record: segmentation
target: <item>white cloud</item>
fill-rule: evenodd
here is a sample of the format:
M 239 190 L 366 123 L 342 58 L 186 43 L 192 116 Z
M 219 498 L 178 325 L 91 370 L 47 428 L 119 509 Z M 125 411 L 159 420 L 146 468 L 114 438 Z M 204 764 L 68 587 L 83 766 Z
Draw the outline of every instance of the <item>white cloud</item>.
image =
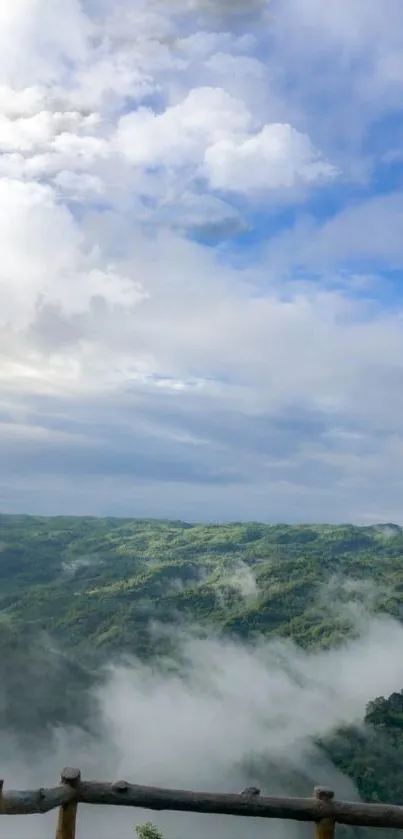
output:
M 84 61 L 87 53 L 87 39 L 91 31 L 89 20 L 83 13 L 78 0 L 56 0 L 51 4 L 43 0 L 17 0 L 12 6 L 3 4 L 0 13 L 0 68 L 2 80 L 20 89 L 32 85 L 33 78 L 41 84 L 53 84 L 62 80 L 65 74 L 66 61 Z
M 266 125 L 259 129 L 243 103 L 235 99 L 220 88 L 200 88 L 192 90 L 184 100 L 158 115 L 146 108 L 121 118 L 116 141 L 118 149 L 135 165 L 157 166 L 192 167 L 207 178 L 213 188 L 242 192 L 257 188 L 261 190 L 293 186 L 296 181 L 311 182 L 336 175 L 334 167 L 322 161 L 307 137 L 299 133 L 289 125 Z
M 0 215 L 0 247 L 2 254 L 2 261 L 0 278 L 1 312 L 0 317 L 4 326 L 21 329 L 32 323 L 41 304 L 55 304 L 60 306 L 67 315 L 88 309 L 94 299 L 101 298 L 111 305 L 133 305 L 142 295 L 138 282 L 119 274 L 112 265 L 105 264 L 98 249 L 86 247 L 85 238 L 66 208 L 58 203 L 54 192 L 49 186 L 4 179 L 0 183 L 0 204 L 8 210 Z
M 1 148 L 3 153 L 14 151 L 25 153 L 48 147 L 50 143 L 54 143 L 56 137 L 60 143 L 60 136 L 63 143 L 66 133 L 69 138 L 73 131 L 73 136 L 77 131 L 94 121 L 92 117 L 84 117 L 76 112 L 55 113 L 43 110 L 31 116 L 20 117 L 12 119 L 2 115 L 0 121 Z
M 364 625 L 359 638 L 331 652 L 305 652 L 286 642 L 262 642 L 250 647 L 211 638 L 199 640 L 194 629 L 172 635 L 182 662 L 182 668 L 168 670 L 155 662 L 147 666 L 135 660 L 110 664 L 104 683 L 91 698 L 95 732 L 91 735 L 78 728 L 57 728 L 43 746 L 25 748 L 15 737 L 2 735 L 1 744 L 5 770 L 4 789 L 36 788 L 40 785 L 55 785 L 62 765 L 79 765 L 83 778 L 105 781 L 123 778 L 134 783 L 235 793 L 251 783 L 257 783 L 266 795 L 310 795 L 318 782 L 330 785 L 339 799 L 352 800 L 358 796 L 352 781 L 326 759 L 312 741 L 328 734 L 336 727 L 362 721 L 366 702 L 400 689 L 402 681 L 402 627 L 397 623 L 380 618 Z M 154 812 L 151 817 L 167 837 L 200 839 L 206 835 L 242 839 L 245 829 L 243 819 L 180 813 Z M 115 832 L 124 839 L 133 836 L 133 826 L 149 819 L 151 813 L 122 807 L 80 807 L 78 811 L 78 832 L 108 838 Z M 34 818 L 13 816 L 4 820 L 3 835 L 8 839 L 22 835 L 34 838 L 53 833 L 55 813 Z M 301 836 L 301 824 L 274 820 L 269 830 L 277 838 Z M 248 821 L 248 834 L 257 839 L 267 835 L 267 821 L 253 818 Z M 40 706 L 43 688 L 43 673 L 28 701 L 36 712 L 35 700 Z
M 34 115 L 44 107 L 45 98 L 44 91 L 39 87 L 25 87 L 17 89 L 5 84 L 0 86 L 0 103 L 2 118 L 6 118 L 13 119 L 21 117 L 28 117 Z
M 140 109 L 136 112 L 123 117 L 119 124 L 117 139 L 118 146 L 131 162 L 140 165 L 176 165 L 197 164 L 206 147 L 227 134 L 243 132 L 249 129 L 251 122 L 251 117 L 245 105 L 231 97 L 221 88 L 199 88 L 191 91 L 184 100 L 166 110 L 160 116 L 147 109 Z
M 264 63 L 255 58 L 249 56 L 233 55 L 230 53 L 216 52 L 208 58 L 206 65 L 209 70 L 218 75 L 235 75 L 239 84 L 241 78 L 247 75 L 253 77 L 255 82 L 262 81 L 266 75 L 266 71 Z
M 388 312 L 372 299 L 380 288 L 357 286 L 357 275 L 379 274 L 383 264 L 402 265 L 400 193 L 344 207 L 325 223 L 315 218 L 328 204 L 311 203 L 312 218 L 294 208 L 319 187 L 329 189 L 337 181 L 340 197 L 352 164 L 347 150 L 360 133 L 341 117 L 339 97 L 320 61 L 334 49 L 346 60 L 343 72 L 364 54 L 390 74 L 384 85 L 397 84 L 398 7 L 394 2 L 390 19 L 382 13 L 377 54 L 378 12 L 373 4 L 352 3 L 350 30 L 346 3 L 336 13 L 307 0 L 294 0 L 272 7 L 269 51 L 261 39 L 267 4 L 253 3 L 251 28 L 234 25 L 249 11 L 242 2 L 231 10 L 226 2 L 215 13 L 210 3 L 100 3 L 19 2 L 0 12 L 0 253 L 1 380 L 11 400 L 93 394 L 92 412 L 104 414 L 95 401 L 107 394 L 117 408 L 108 433 L 114 444 L 126 392 L 149 403 L 148 428 L 154 415 L 176 413 L 169 432 L 157 423 L 163 445 L 161 463 L 168 459 L 173 440 L 204 439 L 212 452 L 208 467 L 233 478 L 233 484 L 256 479 L 247 501 L 242 489 L 212 490 L 210 509 L 267 510 L 266 493 L 282 518 L 308 486 L 316 493 L 308 469 L 324 487 L 333 479 L 339 506 L 315 494 L 315 511 L 361 516 L 362 504 L 350 493 L 347 514 L 340 480 L 356 481 L 361 469 L 366 482 L 383 473 L 380 461 L 400 463 L 398 418 L 403 410 L 401 379 L 403 344 L 400 307 Z M 296 426 L 289 451 L 274 451 L 272 437 L 276 424 L 304 411 L 318 423 L 312 442 Z M 208 509 L 208 496 L 189 473 L 189 509 Z M 234 444 L 214 445 L 233 415 L 242 427 Z M 244 423 L 250 417 L 266 422 L 268 437 L 251 438 Z M 174 456 L 200 472 L 202 465 L 183 443 Z M 370 439 L 367 461 L 357 442 L 347 443 L 357 426 Z M 353 110 L 364 89 L 343 86 L 346 107 Z M 148 453 L 154 434 L 138 439 L 132 428 L 131 444 Z M 337 443 L 321 436 L 336 426 L 347 434 Z M 321 107 L 332 111 L 330 136 L 323 127 Z M 271 241 L 260 253 L 253 246 L 265 230 Z M 194 411 L 207 426 L 193 435 Z M 281 217 L 285 199 L 296 224 Z M 334 139 L 340 129 L 346 137 L 342 151 Z M 125 506 L 128 490 L 123 480 L 120 491 Z M 157 509 L 163 512 L 163 501 L 155 491 Z M 371 98 L 371 114 L 380 91 Z M 369 258 L 371 266 L 355 264 Z M 172 494 L 179 483 L 172 477 Z
M 240 139 L 226 138 L 220 140 L 206 150 L 205 157 L 206 170 L 213 187 L 226 190 L 244 192 L 255 189 L 264 190 L 268 188 L 277 189 L 291 187 L 300 182 L 311 182 L 335 176 L 337 170 L 328 163 L 322 161 L 307 137 L 299 133 L 289 125 L 275 124 L 269 126 L 265 126 L 255 135 Z

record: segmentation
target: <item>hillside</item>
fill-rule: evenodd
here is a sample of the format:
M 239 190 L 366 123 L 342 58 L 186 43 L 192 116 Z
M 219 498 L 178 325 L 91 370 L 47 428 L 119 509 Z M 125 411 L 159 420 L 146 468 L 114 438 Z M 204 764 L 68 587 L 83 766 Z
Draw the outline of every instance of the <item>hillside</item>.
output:
M 155 625 L 213 627 L 221 633 L 251 639 L 257 635 L 290 637 L 303 647 L 331 647 L 348 634 L 356 633 L 360 610 L 387 613 L 401 620 L 403 615 L 403 530 L 392 525 L 380 527 L 263 525 L 258 523 L 208 526 L 163 521 L 80 518 L 40 518 L 25 516 L 0 516 L 0 682 L 2 686 L 1 729 L 10 728 L 29 737 L 40 726 L 76 722 L 88 726 L 97 725 L 86 702 L 98 665 L 113 653 L 128 650 L 145 659 L 169 649 L 170 636 L 156 633 Z M 338 730 L 318 744 L 334 764 L 353 779 L 364 798 L 403 803 L 403 786 L 400 770 L 403 754 L 402 725 L 403 701 L 400 694 L 385 700 L 377 700 L 368 707 L 364 728 Z M 36 682 L 29 674 L 40 675 L 40 702 L 31 694 L 28 714 L 23 684 Z
M 190 525 L 178 522 L 59 517 L 51 519 L 22 516 L 0 516 L 0 607 L 3 617 L 44 630 L 82 655 L 90 651 L 92 656 L 126 648 L 142 656 L 151 654 L 149 623 L 193 622 L 219 627 L 221 631 L 249 638 L 257 634 L 290 636 L 302 646 L 329 646 L 351 630 L 348 609 L 342 609 L 343 601 L 362 599 L 369 608 L 389 613 L 400 620 L 403 614 L 403 581 L 402 576 L 403 532 L 399 527 L 297 526 L 242 524 L 215 526 Z M 328 609 L 336 600 L 337 608 Z
M 403 690 L 387 698 L 379 697 L 368 704 L 362 728 L 347 727 L 336 732 L 321 743 L 322 747 L 334 764 L 354 780 L 364 800 L 399 804 L 403 805 L 403 777 L 402 773 L 403 755 Z

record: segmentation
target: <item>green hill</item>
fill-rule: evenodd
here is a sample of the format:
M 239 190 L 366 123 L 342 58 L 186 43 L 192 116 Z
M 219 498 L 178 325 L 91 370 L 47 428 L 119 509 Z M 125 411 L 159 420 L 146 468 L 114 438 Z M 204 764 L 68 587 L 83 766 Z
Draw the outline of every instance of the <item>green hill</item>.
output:
M 47 724 L 73 722 L 78 712 L 72 699 L 73 693 L 80 707 L 80 722 L 91 720 L 81 699 L 93 680 L 97 665 L 113 653 L 129 650 L 145 659 L 165 651 L 170 635 L 156 637 L 152 627 L 159 624 L 211 627 L 223 634 L 252 640 L 256 635 L 289 637 L 302 647 L 330 647 L 357 630 L 358 610 L 387 613 L 402 621 L 403 611 L 403 530 L 393 525 L 376 527 L 263 525 L 258 523 L 211 526 L 161 521 L 58 517 L 2 516 L 0 523 L 0 684 L 8 686 L 0 724 L 30 733 L 45 714 Z M 353 779 L 364 798 L 403 803 L 403 774 L 400 770 L 403 754 L 401 694 L 369 704 L 364 727 L 335 732 L 319 745 L 335 764 Z M 38 709 L 33 701 L 28 716 L 23 701 L 23 682 L 39 672 L 50 700 Z M 65 685 L 79 686 L 79 693 L 65 691 Z M 54 641 L 64 653 L 52 648 Z
M 248 638 L 257 634 L 290 636 L 302 646 L 330 646 L 351 630 L 347 609 L 329 610 L 329 602 L 361 598 L 370 609 L 386 612 L 400 619 L 403 614 L 403 530 L 391 525 L 384 527 L 263 525 L 258 523 L 211 526 L 159 521 L 58 517 L 0 516 L 0 611 L 12 621 L 30 623 L 81 654 L 102 655 L 126 648 L 146 657 L 151 654 L 149 631 L 150 622 L 195 622 L 218 627 L 221 631 Z M 339 584 L 348 578 L 349 586 Z

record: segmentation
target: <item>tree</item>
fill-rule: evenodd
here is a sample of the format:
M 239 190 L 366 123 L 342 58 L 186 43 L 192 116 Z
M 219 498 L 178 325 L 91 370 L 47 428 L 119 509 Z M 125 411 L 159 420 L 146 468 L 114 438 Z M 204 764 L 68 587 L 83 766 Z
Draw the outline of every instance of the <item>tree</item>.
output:
M 163 835 L 153 823 L 149 821 L 141 825 L 136 825 L 135 830 L 139 839 L 163 839 Z

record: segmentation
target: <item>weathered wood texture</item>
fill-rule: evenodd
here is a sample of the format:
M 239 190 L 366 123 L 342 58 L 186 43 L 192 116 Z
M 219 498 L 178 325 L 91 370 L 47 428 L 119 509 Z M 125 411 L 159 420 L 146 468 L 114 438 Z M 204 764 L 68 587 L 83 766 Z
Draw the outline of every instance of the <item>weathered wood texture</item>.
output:
M 48 812 L 74 799 L 75 795 L 74 791 L 70 788 L 63 786 L 49 789 L 41 788 L 37 790 L 10 790 L 4 792 L 0 801 L 0 813 L 10 815 L 17 815 L 43 813 Z
M 56 839 L 75 839 L 76 827 L 77 799 L 75 794 L 74 798 L 67 803 L 64 803 L 59 809 L 58 821 L 56 831 Z M 61 784 L 65 785 L 70 788 L 75 793 L 81 777 L 79 769 L 65 768 L 61 774 Z
M 334 839 L 335 825 L 335 820 L 333 816 L 332 818 L 322 818 L 320 821 L 316 822 L 315 839 Z M 334 798 L 334 792 L 328 788 L 322 787 L 315 787 L 314 792 L 314 796 L 316 800 L 330 806 Z
M 312 798 L 282 798 L 240 794 L 221 794 L 165 789 L 131 784 L 125 781 L 113 783 L 89 782 L 78 780 L 74 789 L 65 781 L 54 789 L 45 789 L 34 791 L 3 791 L 0 812 L 14 814 L 46 812 L 74 800 L 85 804 L 128 806 L 154 810 L 166 810 L 291 820 L 317 823 L 317 839 L 331 839 L 334 822 L 358 826 L 403 829 L 403 806 L 334 801 L 330 790 L 316 789 Z M 72 834 L 65 838 L 71 839 Z
M 78 789 L 79 800 L 89 804 L 125 805 L 154 810 L 169 810 L 281 819 L 316 822 L 327 818 L 345 824 L 392 828 L 403 828 L 403 807 L 350 802 L 326 801 L 315 798 L 279 798 L 259 796 L 252 797 L 236 794 L 201 793 L 182 790 L 172 790 L 133 785 L 123 782 L 116 784 L 82 782 Z

